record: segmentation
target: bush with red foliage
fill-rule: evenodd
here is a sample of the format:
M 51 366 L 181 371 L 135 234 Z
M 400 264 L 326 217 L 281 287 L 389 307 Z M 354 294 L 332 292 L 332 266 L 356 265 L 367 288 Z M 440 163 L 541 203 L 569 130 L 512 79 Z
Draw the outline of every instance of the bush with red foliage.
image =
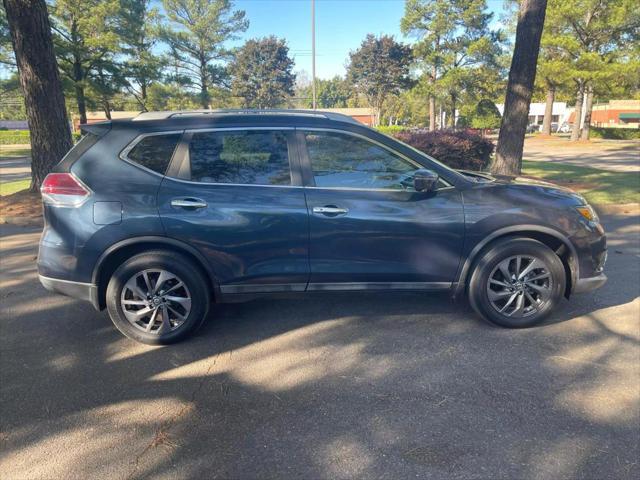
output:
M 451 130 L 428 131 L 424 130 L 413 130 L 396 133 L 394 137 L 429 155 L 452 168 L 457 169 L 480 171 L 487 168 L 495 147 L 492 141 L 468 130 L 455 131 Z

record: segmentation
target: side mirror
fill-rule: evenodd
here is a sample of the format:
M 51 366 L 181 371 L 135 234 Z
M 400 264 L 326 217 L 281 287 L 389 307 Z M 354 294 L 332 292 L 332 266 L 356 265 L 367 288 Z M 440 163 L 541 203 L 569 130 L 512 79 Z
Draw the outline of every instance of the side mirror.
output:
M 419 192 L 430 192 L 436 189 L 439 178 L 438 174 L 430 170 L 424 169 L 419 169 L 414 173 L 413 180 L 415 190 Z

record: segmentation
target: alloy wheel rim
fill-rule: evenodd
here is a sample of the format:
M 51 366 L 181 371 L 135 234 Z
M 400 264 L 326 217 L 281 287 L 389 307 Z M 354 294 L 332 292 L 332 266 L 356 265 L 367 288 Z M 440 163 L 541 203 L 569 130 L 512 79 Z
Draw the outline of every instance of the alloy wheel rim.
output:
M 528 317 L 542 310 L 552 297 L 553 281 L 550 270 L 544 261 L 537 257 L 529 255 L 515 255 L 502 260 L 492 271 L 487 282 L 487 293 L 490 304 L 497 312 L 507 317 L 518 318 Z
M 185 283 L 174 273 L 161 269 L 146 269 L 135 274 L 125 283 L 121 295 L 121 306 L 126 319 L 136 328 L 144 332 L 159 335 L 165 334 L 179 328 L 186 320 L 191 310 L 191 295 Z

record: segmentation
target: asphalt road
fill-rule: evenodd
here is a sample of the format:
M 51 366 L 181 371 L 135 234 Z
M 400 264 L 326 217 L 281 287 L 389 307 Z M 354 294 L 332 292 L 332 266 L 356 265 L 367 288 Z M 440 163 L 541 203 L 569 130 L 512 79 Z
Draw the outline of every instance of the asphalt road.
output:
M 573 144 L 556 137 L 552 140 L 530 137 L 525 140 L 523 156 L 524 160 L 569 164 L 574 166 L 595 168 L 615 172 L 640 172 L 640 141 L 605 141 L 601 140 L 593 143 L 581 143 Z
M 2 153 L 0 150 L 0 184 L 7 183 L 30 178 L 31 174 L 31 163 L 29 157 L 2 157 Z
M 116 332 L 105 313 L 97 313 L 88 305 L 48 293 L 37 283 L 34 266 L 38 233 L 35 229 L 4 226 L 1 239 L 2 281 L 0 313 L 0 471 L 3 479 L 136 478 L 452 478 L 479 479 L 638 478 L 640 474 L 640 218 L 631 216 L 605 217 L 610 237 L 609 283 L 596 293 L 574 297 L 543 327 L 515 332 L 491 327 L 477 320 L 466 305 L 454 305 L 445 298 L 413 294 L 324 296 L 298 300 L 265 300 L 216 307 L 209 322 L 194 339 L 168 348 L 152 348 L 129 341 Z

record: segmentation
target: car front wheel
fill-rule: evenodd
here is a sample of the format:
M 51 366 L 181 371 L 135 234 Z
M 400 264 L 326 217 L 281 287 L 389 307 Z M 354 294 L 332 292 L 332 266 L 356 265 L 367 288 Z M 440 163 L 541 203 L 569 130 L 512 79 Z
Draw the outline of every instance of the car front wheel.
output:
M 207 314 L 210 300 L 207 281 L 196 265 L 183 255 L 168 251 L 151 251 L 136 255 L 124 262 L 113 274 L 107 287 L 106 296 L 107 309 L 114 324 L 125 336 L 140 342 L 153 345 L 174 343 L 183 339 L 192 333 L 200 326 Z
M 474 268 L 469 285 L 469 300 L 475 311 L 491 323 L 510 328 L 523 328 L 535 325 L 543 321 L 553 310 L 562 298 L 565 288 L 565 271 L 561 260 L 550 248 L 536 240 L 521 238 L 509 238 L 498 242 L 486 251 Z

